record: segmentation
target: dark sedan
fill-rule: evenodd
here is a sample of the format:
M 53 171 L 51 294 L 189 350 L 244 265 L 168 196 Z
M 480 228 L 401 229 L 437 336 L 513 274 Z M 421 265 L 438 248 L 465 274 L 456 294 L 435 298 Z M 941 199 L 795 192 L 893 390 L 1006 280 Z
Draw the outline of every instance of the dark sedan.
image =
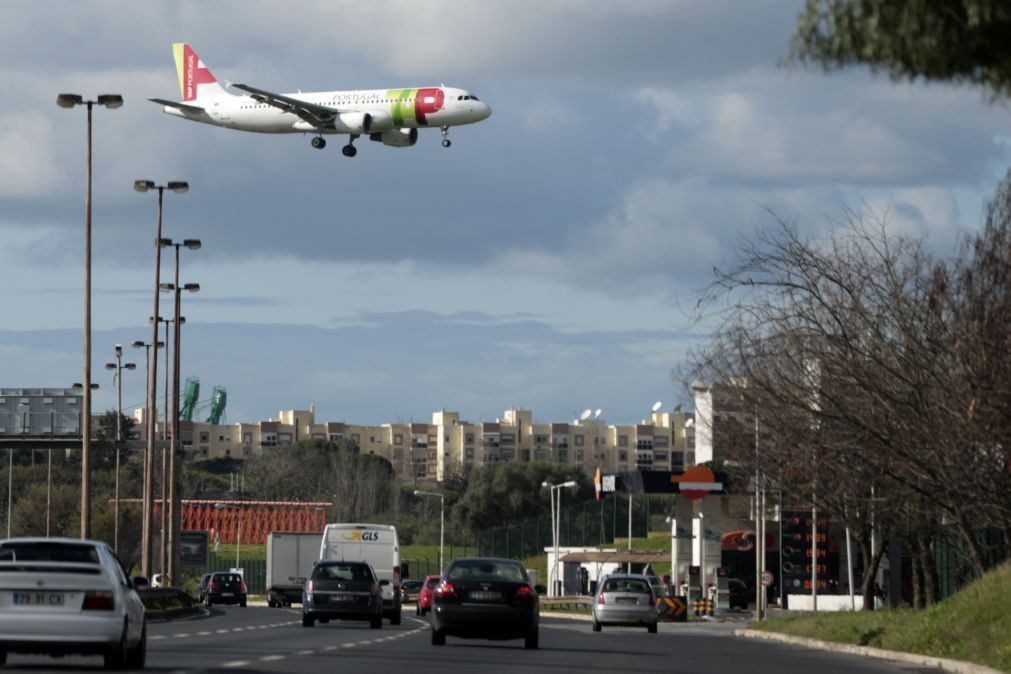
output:
M 321 561 L 315 566 L 303 592 L 303 605 L 302 622 L 304 627 L 313 627 L 315 621 L 326 623 L 333 619 L 368 621 L 373 629 L 382 628 L 382 592 L 379 584 L 389 581 L 379 581 L 372 567 L 367 562 Z
M 524 638 L 526 649 L 538 649 L 539 602 L 538 593 L 544 588 L 534 586 L 521 563 L 515 560 L 498 558 L 462 558 L 452 561 L 434 592 L 431 619 L 433 645 L 444 645 L 447 636 L 500 640 Z
M 247 607 L 247 587 L 241 575 L 231 572 L 216 572 L 211 574 L 207 581 L 207 585 L 204 594 L 204 602 L 207 607 L 217 604 L 236 604 L 241 607 Z

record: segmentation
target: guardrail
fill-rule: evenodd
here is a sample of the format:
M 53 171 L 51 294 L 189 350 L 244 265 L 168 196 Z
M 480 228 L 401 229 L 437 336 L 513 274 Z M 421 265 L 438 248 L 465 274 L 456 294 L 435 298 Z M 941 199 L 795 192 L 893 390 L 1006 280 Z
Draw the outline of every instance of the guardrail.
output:
M 557 609 L 565 610 L 590 611 L 592 607 L 592 597 L 579 595 L 572 596 L 552 597 L 540 597 L 539 602 L 542 609 L 547 610 Z
M 143 602 L 149 618 L 164 617 L 192 613 L 197 609 L 196 599 L 183 590 L 176 588 L 146 588 L 138 590 L 138 594 Z

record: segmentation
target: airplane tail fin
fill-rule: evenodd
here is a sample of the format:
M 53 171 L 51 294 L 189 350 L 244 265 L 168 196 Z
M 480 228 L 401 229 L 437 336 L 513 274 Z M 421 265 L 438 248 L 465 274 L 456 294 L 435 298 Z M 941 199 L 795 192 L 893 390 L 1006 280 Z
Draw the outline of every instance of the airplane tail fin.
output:
M 189 44 L 176 42 L 173 46 L 173 52 L 179 80 L 182 102 L 193 102 L 206 98 L 227 95 L 227 93 Z

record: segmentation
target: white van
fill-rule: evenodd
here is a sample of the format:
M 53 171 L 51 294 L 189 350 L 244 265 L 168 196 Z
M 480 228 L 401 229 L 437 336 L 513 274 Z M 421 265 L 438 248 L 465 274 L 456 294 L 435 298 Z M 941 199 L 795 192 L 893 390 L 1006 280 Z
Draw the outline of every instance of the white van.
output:
M 393 626 L 401 624 L 400 563 L 399 545 L 396 528 L 390 524 L 336 523 L 326 525 L 322 538 L 319 559 L 339 561 L 364 561 L 370 564 L 380 581 L 383 597 L 383 614 Z

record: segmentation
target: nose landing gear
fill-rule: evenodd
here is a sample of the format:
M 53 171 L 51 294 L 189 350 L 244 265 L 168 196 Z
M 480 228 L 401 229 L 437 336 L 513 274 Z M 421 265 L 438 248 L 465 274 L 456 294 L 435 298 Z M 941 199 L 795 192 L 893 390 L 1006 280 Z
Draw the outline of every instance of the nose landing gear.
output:
M 441 142 L 443 147 L 447 148 L 451 146 L 451 142 L 448 137 L 448 133 L 449 127 L 447 126 L 442 126 L 441 129 L 443 139 Z

